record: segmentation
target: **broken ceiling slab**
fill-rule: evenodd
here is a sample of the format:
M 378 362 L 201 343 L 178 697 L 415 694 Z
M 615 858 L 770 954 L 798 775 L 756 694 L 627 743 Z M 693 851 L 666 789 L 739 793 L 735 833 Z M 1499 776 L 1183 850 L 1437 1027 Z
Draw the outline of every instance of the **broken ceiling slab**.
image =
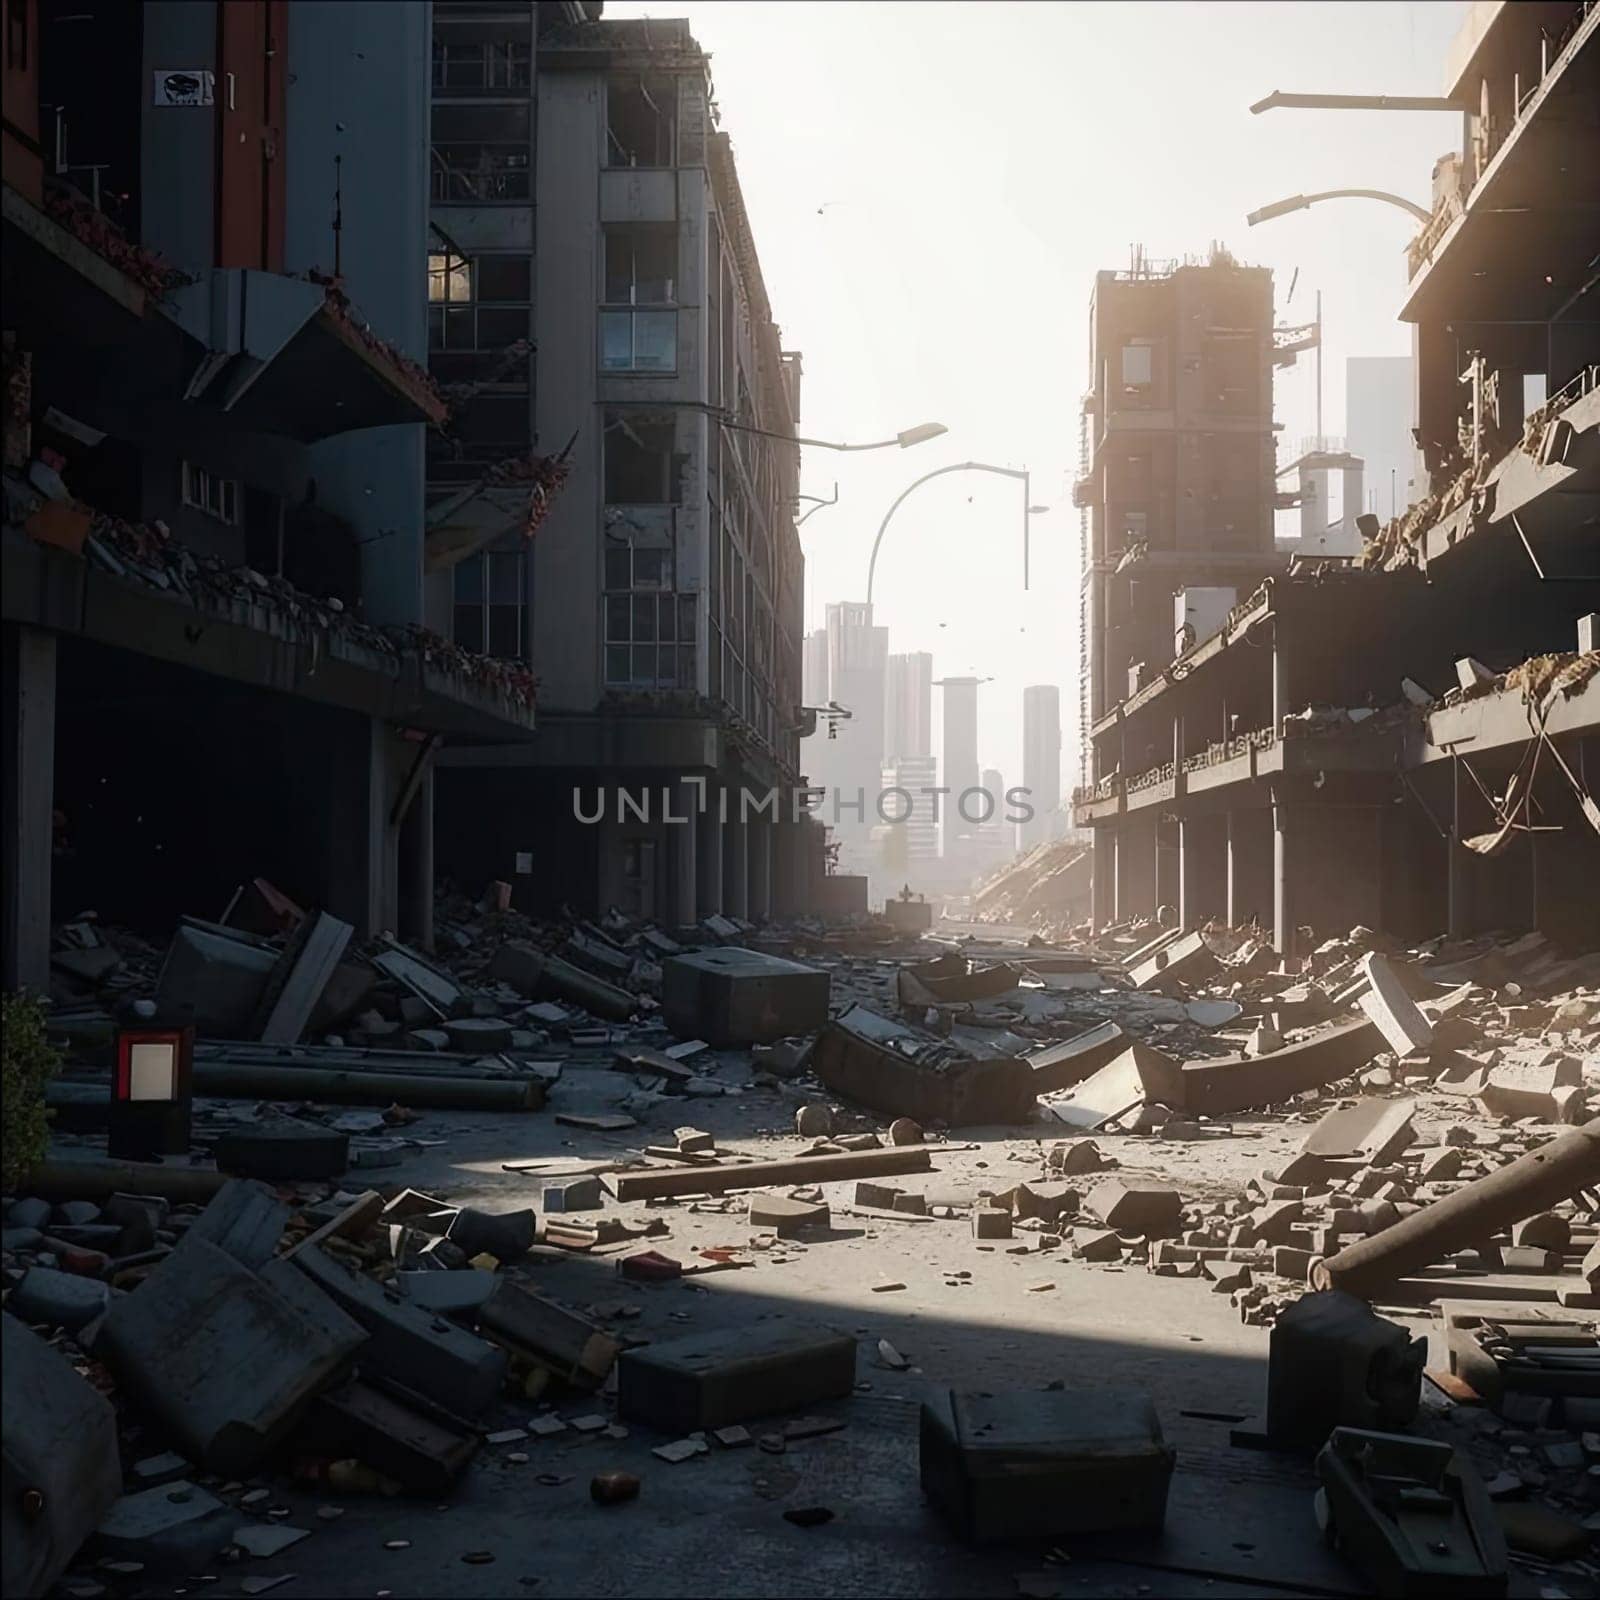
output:
M 1359 1157 L 1371 1164 L 1384 1164 L 1413 1141 L 1412 1121 L 1417 1109 L 1416 1101 L 1363 1098 L 1353 1106 L 1330 1112 L 1319 1121 L 1302 1143 L 1302 1151 L 1313 1156 L 1332 1158 Z
M 946 954 L 930 960 L 901 968 L 897 976 L 900 1002 L 904 1006 L 961 1003 L 993 998 L 1016 989 L 1022 975 L 1021 968 L 1007 962 L 984 965 L 960 954 Z
M 1190 982 L 1206 975 L 1216 967 L 1216 960 L 1207 946 L 1202 933 L 1197 928 L 1164 945 L 1129 970 L 1129 976 L 1134 987 L 1142 989 L 1158 983 L 1179 979 Z
M 943 1039 L 908 1024 L 888 1019 L 858 1004 L 821 1030 L 812 1053 L 811 1069 L 826 1087 L 876 1111 L 912 1118 L 924 1126 L 937 1121 L 950 1126 L 1025 1122 L 1037 1100 L 1033 1072 L 1028 1060 L 968 1037 L 959 1042 Z
M 1182 1107 L 1181 1069 L 1174 1059 L 1150 1047 L 1131 1043 L 1109 1062 L 1064 1095 L 1049 1101 L 1050 1112 L 1062 1123 L 1089 1131 L 1143 1104 L 1159 1103 L 1175 1108 Z
M 1068 1088 L 1096 1072 L 1128 1047 L 1129 1040 L 1123 1029 L 1114 1022 L 1106 1022 L 1063 1041 L 1028 1053 L 1027 1059 L 1033 1070 L 1036 1094 Z
M 413 951 L 395 941 L 389 941 L 389 947 L 371 958 L 373 965 L 413 994 L 423 999 L 441 1016 L 447 1016 L 460 998 L 461 990 L 452 980 L 422 959 Z
M 1237 1055 L 1189 1061 L 1182 1068 L 1181 1099 L 1175 1103 L 1191 1113 L 1216 1116 L 1282 1102 L 1305 1090 L 1318 1088 L 1354 1072 L 1371 1060 L 1382 1044 L 1382 1035 L 1374 1021 L 1356 1020 L 1324 1030 L 1263 1057 Z
M 1427 1048 L 1432 1036 L 1432 1026 L 1417 1006 L 1387 960 L 1375 952 L 1370 952 L 1363 958 L 1361 971 L 1369 986 L 1360 997 L 1360 1006 L 1380 1029 L 1385 1039 L 1399 1057 Z

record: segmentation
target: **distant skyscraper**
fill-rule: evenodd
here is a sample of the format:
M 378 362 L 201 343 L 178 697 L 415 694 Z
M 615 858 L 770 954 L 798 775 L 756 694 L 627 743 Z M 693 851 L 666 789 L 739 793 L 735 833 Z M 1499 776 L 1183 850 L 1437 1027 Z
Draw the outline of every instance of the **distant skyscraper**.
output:
M 885 744 L 885 756 L 891 759 L 931 756 L 931 711 L 932 655 L 924 652 L 888 656 Z
M 837 791 L 840 807 L 837 824 L 832 795 L 824 802 L 822 821 L 835 828 L 846 855 L 855 856 L 877 821 L 876 798 L 881 779 L 884 751 L 885 682 L 888 629 L 873 626 L 870 604 L 846 602 L 826 606 L 829 697 L 851 713 L 849 719 L 839 722 L 827 764 L 829 785 Z
M 947 865 L 958 864 L 963 853 L 959 840 L 971 834 L 975 825 L 967 822 L 960 813 L 959 800 L 965 790 L 978 788 L 980 782 L 977 729 L 977 690 L 982 680 L 975 677 L 954 677 L 936 681 L 944 691 L 943 724 L 943 770 L 940 784 L 951 791 L 942 798 L 942 846 Z M 977 813 L 976 804 L 968 807 Z
M 880 855 L 888 880 L 885 892 L 896 893 L 905 883 L 918 890 L 925 890 L 939 875 L 939 830 L 933 819 L 934 789 L 938 782 L 935 759 L 931 756 L 897 757 L 887 756 L 882 771 L 885 815 L 907 819 L 882 826 Z M 905 790 L 904 796 L 889 792 L 896 789 Z
M 814 707 L 824 706 L 830 698 L 828 655 L 828 634 L 825 628 L 812 631 L 805 636 L 803 651 L 803 695 L 805 704 Z
M 1369 509 L 1385 523 L 1422 496 L 1414 485 L 1417 458 L 1412 433 L 1414 414 L 1414 365 L 1410 356 L 1348 358 L 1346 382 L 1346 449 L 1363 460 L 1367 503 L 1355 508 L 1356 515 Z
M 1012 858 L 1016 852 L 1016 825 L 1007 820 L 1008 807 L 1005 801 L 1005 782 L 999 769 L 983 769 L 980 776 L 980 786 L 989 797 L 987 802 L 975 801 L 970 808 L 975 816 L 989 810 L 988 819 L 976 826 L 977 858 L 975 865 L 977 872 L 988 874 Z
M 1023 689 L 1023 784 L 1028 790 L 1034 818 L 1019 827 L 1021 849 L 1029 849 L 1059 833 L 1064 820 L 1060 813 L 1061 732 L 1060 713 L 1060 691 L 1055 685 L 1035 685 Z

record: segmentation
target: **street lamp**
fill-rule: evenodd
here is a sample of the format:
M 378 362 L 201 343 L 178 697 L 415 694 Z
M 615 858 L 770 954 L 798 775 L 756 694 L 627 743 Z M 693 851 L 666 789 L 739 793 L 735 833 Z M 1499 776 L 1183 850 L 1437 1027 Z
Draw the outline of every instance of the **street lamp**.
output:
M 725 428 L 780 440 L 787 443 L 845 452 L 863 451 L 896 447 L 905 449 L 941 436 L 949 431 L 945 424 L 934 422 L 923 423 L 902 431 L 889 439 L 859 444 L 835 442 L 795 436 L 734 421 L 719 413 L 717 420 Z
M 921 485 L 945 474 L 960 472 L 988 472 L 1021 481 L 1023 488 L 1023 525 L 1024 589 L 1028 589 L 1030 516 L 1047 511 L 1050 507 L 1031 503 L 1030 474 L 1026 469 L 1012 469 L 985 463 L 968 461 L 939 468 L 924 475 L 909 485 L 890 506 L 878 530 L 870 555 L 866 600 L 871 604 L 876 561 L 888 525 L 901 504 Z
M 1403 209 L 1424 225 L 1431 220 L 1431 213 L 1423 207 L 1392 193 L 1367 189 L 1340 189 L 1308 195 L 1295 195 L 1248 213 L 1247 222 L 1251 226 L 1307 208 L 1321 201 L 1337 198 L 1366 198 L 1388 203 Z

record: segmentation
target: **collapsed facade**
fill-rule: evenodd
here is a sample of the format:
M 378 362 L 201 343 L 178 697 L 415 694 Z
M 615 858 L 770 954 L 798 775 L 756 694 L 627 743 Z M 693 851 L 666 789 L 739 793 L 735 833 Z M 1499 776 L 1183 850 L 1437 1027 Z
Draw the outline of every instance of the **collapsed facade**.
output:
M 1275 572 L 1192 640 L 1180 633 L 1160 670 L 1113 699 L 1105 690 L 1136 647 L 1118 642 L 1115 613 L 1086 616 L 1092 672 L 1085 725 L 1092 769 L 1074 798 L 1075 822 L 1095 831 L 1094 917 L 1098 925 L 1171 908 L 1185 926 L 1213 917 L 1268 926 L 1281 954 L 1359 922 L 1406 937 L 1507 928 L 1575 938 L 1595 933 L 1600 834 L 1593 796 L 1600 755 L 1600 651 L 1593 618 L 1600 601 L 1600 387 L 1591 222 L 1575 186 L 1600 158 L 1600 56 L 1592 7 L 1555 7 L 1568 25 L 1550 35 L 1544 8 L 1477 8 L 1447 92 L 1471 106 L 1462 154 L 1445 160 L 1434 215 L 1410 249 L 1411 284 L 1401 317 L 1417 326 L 1417 435 L 1428 477 L 1421 501 L 1385 525 L 1364 516 L 1362 556 Z M 1094 578 L 1142 559 L 1133 530 L 1112 524 L 1109 542 L 1095 545 Z M 1103 476 L 1092 481 L 1095 529 L 1114 502 Z
M 4 151 L 5 505 L 5 985 L 44 981 L 52 908 L 158 928 L 185 910 L 218 916 L 237 886 L 259 872 L 363 928 L 425 932 L 431 922 L 431 757 L 445 739 L 525 737 L 533 726 L 532 683 L 524 669 L 458 650 L 423 626 L 423 433 L 448 424 L 448 404 L 425 373 L 423 259 L 406 241 L 423 223 L 426 151 L 421 12 L 402 7 L 377 31 L 364 7 L 219 3 L 73 7 L 47 0 L 7 12 Z M 360 115 L 336 124 L 325 107 L 364 85 Z
M 726 134 L 715 130 L 706 57 L 681 24 L 601 24 L 598 5 L 473 3 L 385 8 L 240 0 L 125 7 L 30 0 L 9 9 L 5 46 L 5 985 L 44 984 L 51 922 L 83 911 L 152 931 L 186 912 L 214 916 L 256 874 L 368 933 L 389 929 L 428 945 L 436 870 L 511 882 L 521 895 L 665 918 L 800 907 L 820 833 L 794 816 L 720 819 L 718 789 L 792 790 L 797 782 L 801 568 L 793 522 L 800 359 L 779 350 Z M 583 828 L 571 815 L 574 784 L 651 785 L 652 818 Z M 672 785 L 674 815 L 703 790 L 713 802 L 694 827 L 661 823 L 661 787 Z M 547 247 L 533 250 L 534 179 Z M 450 764 L 435 830 L 435 766 Z M 535 681 L 550 715 L 535 737 Z

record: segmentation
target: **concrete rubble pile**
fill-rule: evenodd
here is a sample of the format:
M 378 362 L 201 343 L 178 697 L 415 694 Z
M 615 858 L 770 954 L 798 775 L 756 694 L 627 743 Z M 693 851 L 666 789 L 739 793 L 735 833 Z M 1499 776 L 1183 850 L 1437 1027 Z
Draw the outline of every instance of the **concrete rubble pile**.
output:
M 1252 929 L 1117 926 L 1090 945 L 912 938 L 881 925 L 764 927 L 718 918 L 672 933 L 623 918 L 536 920 L 512 910 L 507 888 L 441 899 L 434 954 L 352 931 L 257 879 L 216 923 L 186 918 L 164 950 L 83 916 L 59 929 L 52 1029 L 68 1051 L 51 1154 L 5 1211 L 7 1458 L 44 1461 L 67 1422 L 82 1465 L 19 1547 L 16 1593 L 89 1592 L 108 1560 L 182 1574 L 230 1552 L 277 1553 L 374 1497 L 448 1497 L 470 1470 L 602 1459 L 594 1502 L 625 1504 L 651 1475 L 746 1445 L 802 1452 L 847 1426 L 866 1368 L 909 1369 L 891 1338 L 866 1338 L 822 1303 L 696 1328 L 701 1311 L 736 1305 L 716 1275 L 758 1285 L 812 1254 L 864 1252 L 873 1297 L 903 1295 L 914 1272 L 953 1296 L 1015 1270 L 1071 1324 L 1072 1297 L 1116 1296 L 1132 1266 L 1224 1296 L 1246 1328 L 1273 1328 L 1276 1386 L 1259 1444 L 1307 1431 L 1284 1394 L 1343 1393 L 1330 1371 L 1392 1341 L 1369 1310 L 1437 1325 L 1426 1417 L 1485 1467 L 1497 1508 L 1580 1539 L 1512 1546 L 1553 1572 L 1587 1571 L 1600 1400 L 1600 954 L 1557 950 L 1537 935 L 1400 947 L 1359 927 L 1287 968 Z M 1176 1458 L 1147 1394 L 1009 1392 L 974 1373 L 967 1389 L 923 1392 L 918 1471 L 926 1497 L 958 1537 L 980 1540 L 1159 1529 Z M 144 1164 L 105 1157 L 108 1049 L 118 1025 L 191 1017 L 197 1032 L 191 1158 Z M 1331 1400 L 1327 1429 L 1393 1424 L 1393 1408 Z M 1046 1463 L 1036 1493 L 997 1501 L 991 1487 L 1019 1459 Z M 1421 1358 L 1393 1356 L 1400 1386 L 1420 1384 Z M 668 1322 L 634 1322 L 670 1302 Z

